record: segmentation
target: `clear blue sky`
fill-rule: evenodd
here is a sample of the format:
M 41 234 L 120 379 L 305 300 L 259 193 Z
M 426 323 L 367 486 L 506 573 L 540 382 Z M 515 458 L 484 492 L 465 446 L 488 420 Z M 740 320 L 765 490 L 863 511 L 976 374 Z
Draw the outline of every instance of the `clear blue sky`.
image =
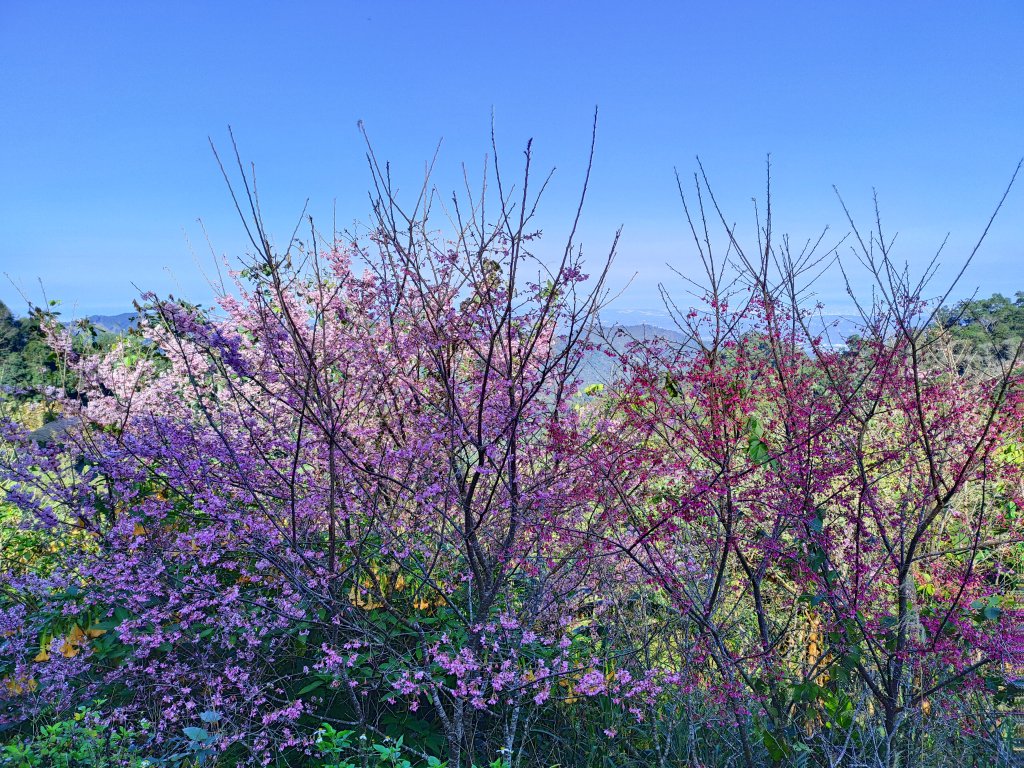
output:
M 752 234 L 750 197 L 763 194 L 765 155 L 772 153 L 777 227 L 803 239 L 829 223 L 837 237 L 848 229 L 831 187 L 837 184 L 856 215 L 868 222 L 873 186 L 879 191 L 885 221 L 900 234 L 898 255 L 921 266 L 949 231 L 952 239 L 945 263 L 952 266 L 977 237 L 1024 149 L 1024 2 L 794 2 L 790 3 L 450 2 L 199 3 L 56 3 L 0 1 L 0 270 L 38 302 L 38 278 L 69 315 L 127 311 L 138 287 L 206 300 L 210 294 L 201 272 L 212 264 L 200 217 L 218 254 L 244 252 L 245 241 L 207 143 L 208 135 L 224 150 L 231 123 L 245 157 L 256 162 L 267 221 L 283 240 L 307 197 L 313 214 L 326 225 L 336 207 L 339 223 L 366 219 L 368 175 L 356 121 L 363 120 L 376 148 L 411 190 L 440 138 L 439 185 L 453 188 L 461 161 L 479 169 L 487 150 L 492 107 L 502 151 L 513 166 L 527 137 L 535 138 L 538 167 L 558 166 L 543 220 L 554 250 L 567 225 L 586 156 L 592 110 L 601 107 L 597 156 L 583 232 L 586 251 L 598 257 L 620 223 L 625 227 L 616 279 L 641 274 L 617 306 L 621 313 L 657 307 L 654 285 L 668 277 L 665 261 L 692 272 L 694 257 L 675 190 L 673 167 L 688 175 L 700 155 L 728 212 Z M 1024 184 L 1021 180 L 960 293 L 1024 290 Z M 820 293 L 837 312 L 847 308 L 835 281 L 824 281 Z M 0 299 L 22 312 L 25 304 L 9 280 L 1 279 Z

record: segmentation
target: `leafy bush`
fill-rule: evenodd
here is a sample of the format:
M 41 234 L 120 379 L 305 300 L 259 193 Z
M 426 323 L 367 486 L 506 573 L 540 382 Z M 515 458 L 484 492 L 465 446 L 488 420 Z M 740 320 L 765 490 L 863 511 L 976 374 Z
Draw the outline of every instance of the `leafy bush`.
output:
M 145 723 L 140 730 L 110 726 L 97 710 L 81 705 L 72 717 L 39 726 L 37 731 L 31 735 L 10 737 L 0 748 L 0 765 L 12 768 L 155 768 L 157 761 L 144 757 L 143 745 L 152 737 L 146 731 Z

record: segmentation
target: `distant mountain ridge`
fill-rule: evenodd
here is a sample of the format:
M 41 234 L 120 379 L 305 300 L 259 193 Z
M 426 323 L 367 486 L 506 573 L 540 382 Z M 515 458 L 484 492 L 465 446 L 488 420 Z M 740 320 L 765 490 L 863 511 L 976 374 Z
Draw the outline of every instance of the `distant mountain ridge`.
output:
M 137 325 L 138 321 L 138 315 L 134 312 L 127 312 L 115 315 L 91 315 L 84 318 L 94 325 L 102 329 L 112 333 L 124 333 Z
M 622 354 L 630 342 L 637 341 L 663 340 L 671 344 L 686 345 L 689 341 L 688 335 L 676 329 L 670 329 L 647 323 L 631 324 L 618 323 L 605 327 L 602 335 L 609 349 L 615 353 Z M 823 347 L 836 349 L 845 347 L 847 338 L 860 332 L 861 320 L 858 316 L 846 315 L 811 316 L 808 325 L 809 332 L 823 336 Z M 616 357 L 608 354 L 605 349 L 590 351 L 584 357 L 578 373 L 585 384 L 599 383 L 606 384 L 615 380 L 621 372 L 621 363 Z
M 858 332 L 860 318 L 852 315 L 826 315 L 811 317 L 811 331 L 817 333 L 827 330 L 834 337 L 833 342 L 841 343 L 851 335 Z M 620 328 L 628 334 L 632 334 L 638 338 L 663 338 L 679 340 L 684 337 L 680 332 L 650 323 L 630 323 L 620 320 L 607 326 L 609 328 Z M 120 314 L 106 315 L 95 314 L 85 317 L 88 321 L 105 330 L 117 333 L 124 332 L 137 325 L 138 317 L 137 312 L 125 312 Z M 657 319 L 672 322 L 666 315 Z

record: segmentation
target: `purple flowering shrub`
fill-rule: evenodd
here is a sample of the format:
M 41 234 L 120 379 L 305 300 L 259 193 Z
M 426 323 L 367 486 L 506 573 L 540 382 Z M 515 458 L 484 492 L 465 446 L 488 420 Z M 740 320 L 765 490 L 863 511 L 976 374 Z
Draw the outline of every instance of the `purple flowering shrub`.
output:
M 98 699 L 111 726 L 153 723 L 151 751 L 168 757 L 190 744 L 229 764 L 315 764 L 325 732 L 359 734 L 382 746 L 401 735 L 404 754 L 461 768 L 500 755 L 516 764 L 660 764 L 726 754 L 748 766 L 815 753 L 838 766 L 851 746 L 892 765 L 935 717 L 983 742 L 999 736 L 956 697 L 990 695 L 999 707 L 1012 698 L 1024 658 L 1013 592 L 1021 461 L 1014 460 L 1022 406 L 1016 357 L 1000 376 L 976 380 L 942 368 L 930 354 L 926 303 L 897 278 L 857 344 L 835 348 L 811 331 L 795 285 L 799 268 L 773 278 L 769 259 L 744 261 L 742 289 L 726 288 L 710 254 L 706 308 L 679 315 L 683 345 L 656 338 L 602 346 L 594 332 L 608 261 L 591 280 L 571 236 L 554 267 L 534 257 L 533 199 L 505 203 L 496 225 L 474 204 L 446 239 L 428 224 L 429 199 L 407 215 L 376 165 L 374 222 L 362 239 L 274 249 L 254 208 L 248 225 L 254 249 L 212 309 L 146 295 L 137 334 L 103 350 L 81 350 L 66 327 L 48 323 L 49 340 L 76 384 L 57 404 L 69 427 L 45 444 L 8 419 L 0 457 L 6 504 L 35 549 L 0 577 L 0 725 L 15 732 Z M 619 373 L 606 391 L 580 387 L 581 363 L 592 353 L 614 357 Z M 874 275 L 892 278 L 887 254 Z

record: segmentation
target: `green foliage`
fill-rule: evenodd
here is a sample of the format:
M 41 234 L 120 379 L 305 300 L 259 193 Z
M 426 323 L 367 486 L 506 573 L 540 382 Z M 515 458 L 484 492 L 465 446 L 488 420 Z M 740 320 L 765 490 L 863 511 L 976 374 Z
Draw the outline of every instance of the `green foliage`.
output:
M 8 502 L 0 500 L 0 570 L 11 575 L 22 575 L 29 573 L 44 574 L 53 569 L 59 555 L 51 549 L 48 537 L 39 530 L 21 526 L 24 516 L 23 512 Z
M 338 730 L 326 723 L 317 731 L 316 745 L 322 761 L 321 768 L 357 768 L 370 765 L 386 768 L 446 768 L 447 763 L 431 755 L 418 760 L 414 756 L 410 757 L 404 748 L 404 735 L 394 739 L 386 738 L 382 741 L 372 741 L 364 734 L 354 739 L 355 730 Z M 491 764 L 488 768 L 503 768 L 501 760 Z
M 57 354 L 47 343 L 44 325 L 58 319 L 55 301 L 47 309 L 35 308 L 24 318 L 15 318 L 8 307 L 0 301 L 0 392 L 13 392 L 20 398 L 34 396 L 48 388 L 55 387 L 74 389 L 74 381 L 70 380 Z M 109 349 L 120 337 L 94 325 L 85 319 L 74 323 L 73 348 L 79 353 Z
M 16 391 L 35 390 L 58 383 L 58 366 L 55 353 L 47 346 L 41 325 L 45 314 L 37 311 L 25 318 L 15 319 L 7 306 L 0 302 L 0 387 Z
M 6 768 L 154 768 L 160 763 L 143 755 L 143 747 L 150 737 L 146 732 L 148 724 L 142 723 L 139 730 L 111 726 L 105 722 L 96 710 L 82 706 L 69 718 L 40 726 L 36 733 L 29 736 L 17 735 L 8 739 L 0 748 L 0 764 Z
M 950 308 L 943 307 L 936 316 L 936 324 L 947 331 L 954 337 L 984 350 L 990 350 L 1002 357 L 1024 337 L 1024 292 L 1018 291 L 1013 300 L 997 293 L 986 299 L 963 300 Z
M 0 302 L 0 356 L 5 357 L 16 349 L 18 345 L 19 329 L 18 324 L 7 306 L 2 302 Z

